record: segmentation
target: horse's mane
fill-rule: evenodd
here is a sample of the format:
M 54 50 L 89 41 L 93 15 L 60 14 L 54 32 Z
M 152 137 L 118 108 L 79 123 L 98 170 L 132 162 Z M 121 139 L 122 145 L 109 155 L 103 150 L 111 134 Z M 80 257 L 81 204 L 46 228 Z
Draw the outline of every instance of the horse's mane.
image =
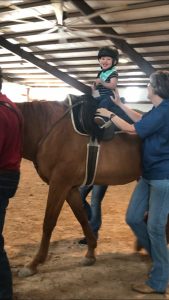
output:
M 42 101 L 36 101 L 28 102 L 16 103 L 18 107 L 21 111 L 24 116 L 24 120 L 25 118 L 27 122 L 34 120 L 36 121 L 39 120 L 41 124 L 43 124 L 44 127 L 48 127 L 58 119 L 61 115 L 63 111 L 63 103 L 56 101 L 48 101 L 44 100 Z
M 65 115 L 70 114 L 71 109 L 76 110 L 76 115 L 78 118 L 84 132 L 94 137 L 92 138 L 97 137 L 99 140 L 103 133 L 99 128 L 94 122 L 94 117 L 97 107 L 97 100 L 89 95 L 84 95 L 80 96 L 70 95 L 72 101 L 72 105 L 69 104 L 68 99 L 69 95 L 63 102 L 56 101 L 52 101 L 42 100 L 40 101 L 36 100 L 29 102 L 16 103 L 18 107 L 21 111 L 27 124 L 31 122 L 36 126 L 40 126 L 44 133 L 48 132 L 60 119 L 64 118 Z

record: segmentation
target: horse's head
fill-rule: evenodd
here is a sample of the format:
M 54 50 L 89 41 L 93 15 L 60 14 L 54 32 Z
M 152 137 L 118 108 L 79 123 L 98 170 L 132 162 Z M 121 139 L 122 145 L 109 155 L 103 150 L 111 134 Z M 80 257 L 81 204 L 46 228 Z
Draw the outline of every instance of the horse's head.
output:
M 95 124 L 94 120 L 94 116 L 96 112 L 98 105 L 97 99 L 94 98 L 90 95 L 84 95 L 80 96 L 70 95 L 72 107 L 73 116 L 75 125 L 78 130 L 82 133 L 84 133 L 88 134 L 94 138 L 96 137 L 101 140 L 103 133 L 104 130 L 99 128 L 97 124 Z

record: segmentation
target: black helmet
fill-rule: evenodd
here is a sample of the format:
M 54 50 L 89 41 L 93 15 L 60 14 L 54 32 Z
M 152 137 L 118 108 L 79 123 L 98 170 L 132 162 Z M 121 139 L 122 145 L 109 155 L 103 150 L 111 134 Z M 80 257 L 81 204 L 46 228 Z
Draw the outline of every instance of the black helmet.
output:
M 98 53 L 98 59 L 99 59 L 104 56 L 107 56 L 113 58 L 113 66 L 117 65 L 119 57 L 119 54 L 117 49 L 116 48 L 104 47 L 102 49 L 101 47 Z

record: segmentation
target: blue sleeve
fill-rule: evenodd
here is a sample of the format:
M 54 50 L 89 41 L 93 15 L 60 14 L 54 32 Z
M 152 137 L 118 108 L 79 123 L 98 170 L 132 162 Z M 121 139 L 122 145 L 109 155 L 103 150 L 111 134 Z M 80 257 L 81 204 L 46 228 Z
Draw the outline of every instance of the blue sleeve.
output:
M 138 135 L 143 139 L 153 134 L 158 131 L 158 130 L 164 126 L 166 118 L 166 112 L 165 107 L 158 107 L 153 109 L 147 113 L 143 115 L 142 119 L 134 124 L 135 129 Z
M 118 73 L 119 72 L 115 71 L 108 77 L 110 81 L 111 78 L 117 77 L 115 78 L 118 78 Z

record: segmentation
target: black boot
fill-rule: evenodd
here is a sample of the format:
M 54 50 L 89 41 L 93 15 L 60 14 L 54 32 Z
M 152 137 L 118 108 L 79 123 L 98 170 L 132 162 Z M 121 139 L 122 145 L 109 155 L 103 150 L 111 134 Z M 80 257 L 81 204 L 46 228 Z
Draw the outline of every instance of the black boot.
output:
M 83 237 L 83 238 L 79 240 L 78 244 L 81 245 L 87 245 L 87 242 L 86 237 Z M 98 232 L 94 232 L 94 234 L 96 238 L 97 241 L 98 239 Z

